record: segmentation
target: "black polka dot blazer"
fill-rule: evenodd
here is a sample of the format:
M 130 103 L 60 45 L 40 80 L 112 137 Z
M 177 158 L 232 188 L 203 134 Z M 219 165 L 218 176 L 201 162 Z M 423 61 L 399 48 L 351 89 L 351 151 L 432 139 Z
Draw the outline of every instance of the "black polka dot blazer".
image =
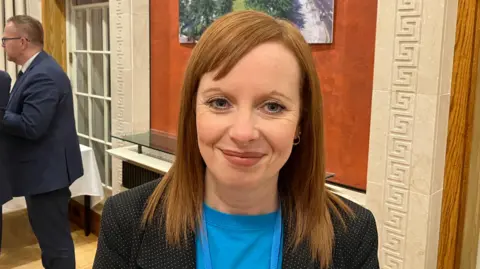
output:
M 101 223 L 101 228 L 98 241 L 98 246 L 93 268 L 98 269 L 196 269 L 195 237 L 192 233 L 189 237 L 189 246 L 181 249 L 171 247 L 167 245 L 164 233 L 158 226 L 151 225 L 144 229 L 139 228 L 144 207 L 148 198 L 152 193 L 159 181 L 157 180 L 111 197 L 107 200 L 104 206 Z M 335 222 L 335 240 L 332 269 L 374 269 L 379 268 L 377 252 L 378 244 L 378 236 L 374 217 L 370 211 L 350 201 L 345 200 L 355 213 L 356 217 L 347 221 L 347 232 L 343 229 L 339 223 Z M 319 269 L 319 265 L 311 262 L 308 245 L 304 243 L 294 251 L 284 248 L 282 269 Z M 284 230 L 284 239 L 288 238 L 290 231 Z

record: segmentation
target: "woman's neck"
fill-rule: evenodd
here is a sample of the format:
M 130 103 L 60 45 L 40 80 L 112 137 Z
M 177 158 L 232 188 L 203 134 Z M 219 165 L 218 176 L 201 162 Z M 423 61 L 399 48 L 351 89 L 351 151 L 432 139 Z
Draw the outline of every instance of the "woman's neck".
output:
M 205 179 L 205 203 L 210 207 L 218 211 L 229 214 L 246 215 L 257 215 L 270 213 L 276 211 L 278 208 L 279 203 L 278 199 L 277 180 L 273 179 L 266 184 L 253 188 L 240 188 L 237 186 L 226 186 L 220 183 L 211 176 L 207 175 Z

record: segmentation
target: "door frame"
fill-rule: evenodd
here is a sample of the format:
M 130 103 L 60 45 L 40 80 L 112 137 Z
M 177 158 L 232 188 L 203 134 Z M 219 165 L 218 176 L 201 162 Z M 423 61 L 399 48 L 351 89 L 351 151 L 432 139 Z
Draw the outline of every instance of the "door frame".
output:
M 479 240 L 479 226 L 480 198 L 478 197 L 480 168 L 478 155 L 480 151 L 479 139 L 480 131 L 479 100 L 476 100 L 479 89 L 477 85 L 478 77 L 480 49 L 480 3 L 476 0 L 458 0 L 458 8 L 451 88 L 451 96 L 446 155 L 440 230 L 440 235 L 437 262 L 437 269 L 475 269 L 477 260 L 477 251 Z M 477 109 L 477 117 L 473 116 Z
M 77 132 L 80 139 L 88 140 L 88 146 L 95 150 L 95 145 L 102 145 L 104 153 L 103 157 L 104 169 L 99 173 L 103 174 L 105 179 L 104 186 L 111 189 L 113 181 L 111 170 L 112 164 L 111 157 L 106 151 L 112 147 L 112 139 L 110 135 L 112 119 L 111 112 L 112 101 L 111 92 L 107 89 L 111 86 L 110 76 L 111 66 L 109 42 L 109 13 L 109 2 L 107 1 L 91 4 L 84 4 L 77 6 L 73 6 L 69 0 L 68 0 L 65 6 L 66 20 L 67 45 L 67 49 L 66 53 L 68 57 L 67 71 L 72 81 L 73 95 L 76 113 L 78 101 L 81 98 L 87 101 L 88 107 L 87 115 L 88 121 L 88 132 L 79 132 L 77 114 L 75 113 L 77 128 Z M 84 12 L 86 25 L 85 32 L 85 47 L 77 48 L 77 35 L 73 13 L 78 11 Z M 93 48 L 93 43 L 94 27 L 89 26 L 93 21 L 94 15 L 93 11 L 101 9 L 102 19 L 102 29 L 101 50 L 98 48 Z M 85 57 L 87 70 L 87 86 L 85 91 L 78 91 L 77 82 L 77 71 L 76 67 L 80 55 Z M 94 104 L 98 104 L 99 101 L 102 105 L 103 113 L 103 137 L 99 138 L 95 133 L 94 122 L 95 124 Z M 93 67 L 94 67 L 95 60 L 102 59 L 103 67 L 100 69 L 102 74 L 103 92 L 101 93 L 94 91 L 93 79 L 95 75 Z M 101 160 L 97 156 L 97 162 Z
M 53 56 L 66 73 L 67 71 L 66 37 L 67 39 L 66 30 L 66 17 L 65 8 L 66 0 L 41 0 L 42 20 L 44 31 L 44 50 Z

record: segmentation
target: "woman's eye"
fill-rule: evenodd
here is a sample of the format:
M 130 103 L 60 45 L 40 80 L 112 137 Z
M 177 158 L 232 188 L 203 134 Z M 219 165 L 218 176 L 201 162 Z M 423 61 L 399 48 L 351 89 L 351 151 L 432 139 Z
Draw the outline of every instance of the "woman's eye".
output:
M 228 109 L 229 107 L 229 103 L 226 99 L 222 98 L 218 98 L 210 100 L 207 102 L 209 106 L 215 109 L 219 109 L 223 110 L 224 109 Z
M 285 107 L 277 103 L 274 102 L 270 102 L 265 104 L 265 109 L 266 109 L 268 113 L 273 114 L 279 113 L 283 111 L 285 108 Z

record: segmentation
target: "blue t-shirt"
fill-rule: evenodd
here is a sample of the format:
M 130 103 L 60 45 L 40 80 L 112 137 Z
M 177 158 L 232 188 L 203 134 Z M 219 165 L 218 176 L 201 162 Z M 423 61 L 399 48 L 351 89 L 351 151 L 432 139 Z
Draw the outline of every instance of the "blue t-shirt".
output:
M 208 241 L 213 269 L 221 269 L 225 268 L 234 269 L 269 269 L 271 253 L 273 233 L 276 219 L 276 212 L 262 215 L 236 215 L 226 214 L 204 205 L 203 209 L 207 226 Z M 203 253 L 200 234 L 196 240 L 196 269 L 205 269 Z M 281 255 L 283 247 L 283 240 L 281 240 L 278 262 L 278 268 L 281 269 Z

